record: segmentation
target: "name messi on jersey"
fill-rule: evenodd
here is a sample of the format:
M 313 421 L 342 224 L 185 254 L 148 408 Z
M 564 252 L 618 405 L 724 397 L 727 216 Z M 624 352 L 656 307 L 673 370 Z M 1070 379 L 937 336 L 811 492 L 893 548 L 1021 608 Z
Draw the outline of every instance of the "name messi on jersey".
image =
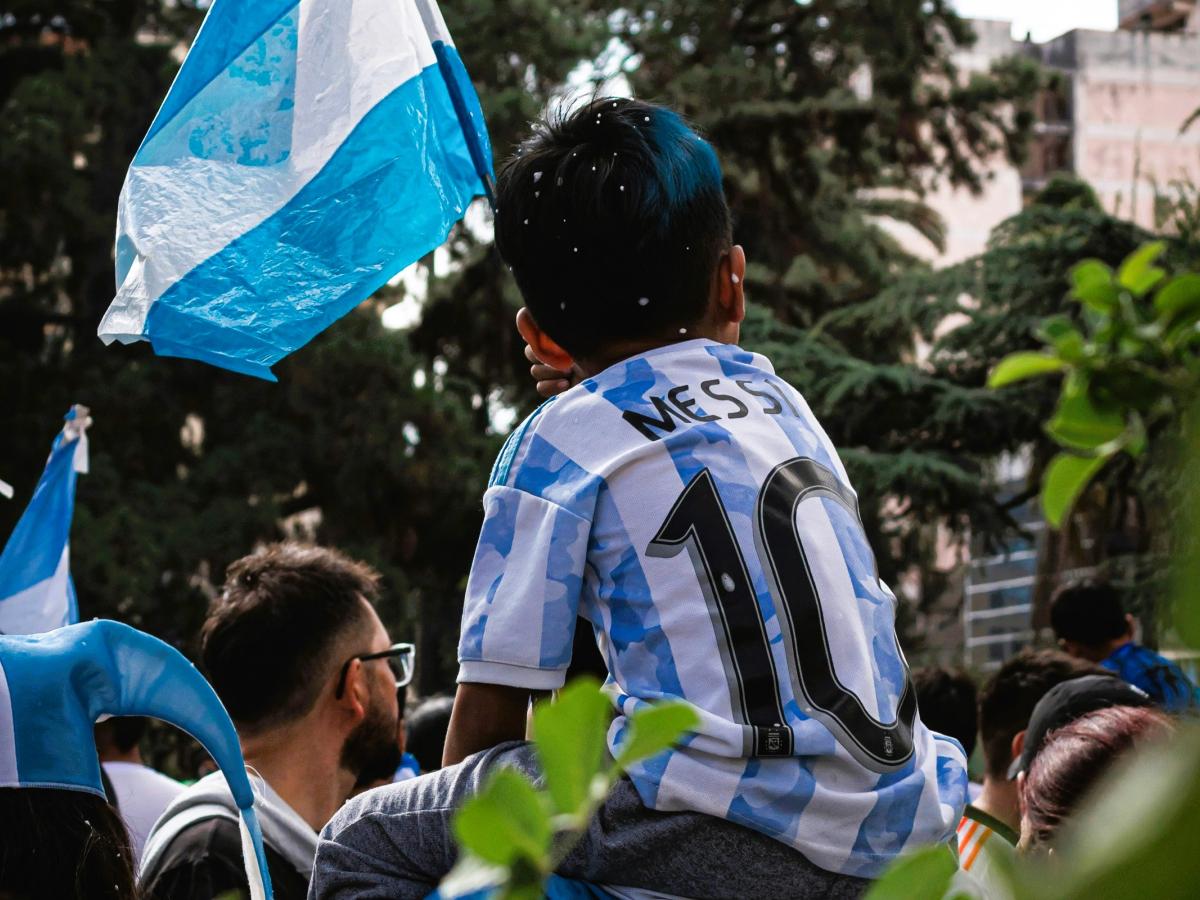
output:
M 769 380 L 733 379 L 710 379 L 700 383 L 697 389 L 688 384 L 674 386 L 660 394 L 644 398 L 653 408 L 653 414 L 627 409 L 622 414 L 624 419 L 650 441 L 656 441 L 675 430 L 678 425 L 745 418 L 753 413 L 778 416 L 787 413 L 799 417 L 800 411 L 784 389 Z

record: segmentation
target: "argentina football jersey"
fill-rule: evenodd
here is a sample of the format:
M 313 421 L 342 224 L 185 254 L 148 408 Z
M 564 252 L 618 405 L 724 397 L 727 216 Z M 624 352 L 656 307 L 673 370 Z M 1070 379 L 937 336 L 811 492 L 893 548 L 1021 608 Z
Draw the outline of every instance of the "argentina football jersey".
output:
M 877 577 L 875 561 L 859 521 L 857 499 L 836 452 L 799 393 L 777 376 L 765 357 L 708 340 L 693 340 L 663 347 L 620 362 L 544 404 L 509 437 L 497 460 L 484 500 L 485 519 L 467 590 L 459 652 L 461 680 L 549 691 L 563 685 L 578 616 L 591 623 L 610 673 L 606 687 L 616 707 L 609 743 L 620 744 L 627 716 L 644 703 L 680 698 L 695 706 L 702 724 L 682 745 L 629 773 L 648 808 L 704 812 L 759 830 L 795 847 L 816 865 L 840 873 L 871 877 L 906 847 L 948 839 L 966 802 L 966 766 L 960 746 L 921 725 L 906 663 L 895 637 L 895 597 Z

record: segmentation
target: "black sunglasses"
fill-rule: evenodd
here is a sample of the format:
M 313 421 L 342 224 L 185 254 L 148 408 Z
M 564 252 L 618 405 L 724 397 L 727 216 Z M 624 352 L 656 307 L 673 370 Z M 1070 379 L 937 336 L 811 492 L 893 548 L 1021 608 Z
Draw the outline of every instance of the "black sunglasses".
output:
M 344 692 L 345 682 L 349 668 L 353 661 L 360 660 L 364 662 L 379 659 L 386 659 L 396 678 L 396 689 L 403 688 L 411 682 L 413 671 L 414 645 L 407 643 L 398 643 L 382 651 L 355 655 L 345 662 L 340 671 L 335 697 L 340 700 Z

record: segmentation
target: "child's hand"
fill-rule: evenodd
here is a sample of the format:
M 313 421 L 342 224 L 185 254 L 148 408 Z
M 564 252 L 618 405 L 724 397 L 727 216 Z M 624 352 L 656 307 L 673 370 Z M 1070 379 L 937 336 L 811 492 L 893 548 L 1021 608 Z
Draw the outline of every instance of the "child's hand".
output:
M 546 399 L 566 391 L 571 385 L 572 374 L 555 369 L 542 363 L 536 356 L 532 348 L 526 344 L 525 351 L 525 356 L 531 362 L 530 373 L 535 382 L 535 386 L 539 395 Z

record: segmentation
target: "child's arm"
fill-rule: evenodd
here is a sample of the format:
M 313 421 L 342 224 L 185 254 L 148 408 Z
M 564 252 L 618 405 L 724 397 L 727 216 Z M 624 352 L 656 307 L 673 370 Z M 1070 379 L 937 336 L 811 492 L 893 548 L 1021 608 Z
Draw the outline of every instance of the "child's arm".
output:
M 472 754 L 492 747 L 504 742 L 525 739 L 530 689 L 480 683 L 463 683 L 458 686 L 444 749 L 443 766 L 456 764 Z

